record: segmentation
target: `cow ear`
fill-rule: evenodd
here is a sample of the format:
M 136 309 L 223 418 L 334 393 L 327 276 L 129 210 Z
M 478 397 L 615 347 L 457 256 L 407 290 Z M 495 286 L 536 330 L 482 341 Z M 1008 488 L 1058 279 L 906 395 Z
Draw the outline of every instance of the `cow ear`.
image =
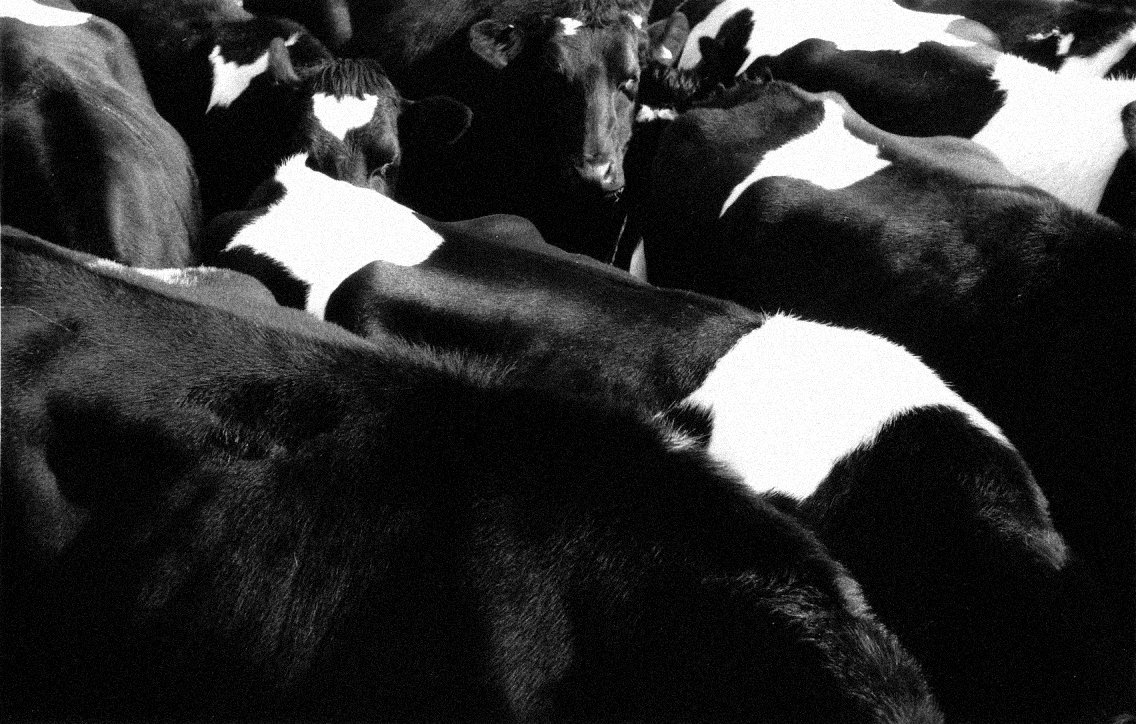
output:
M 647 32 L 649 39 L 651 59 L 667 66 L 673 66 L 677 61 L 690 33 L 689 21 L 684 13 L 676 11 L 667 18 L 655 22 L 648 26 Z
M 268 72 L 275 83 L 290 86 L 300 86 L 301 80 L 295 70 L 285 39 L 280 37 L 274 37 L 270 43 L 269 49 Z
M 409 144 L 446 145 L 456 142 L 469 127 L 473 115 L 471 109 L 462 103 L 446 96 L 431 96 L 417 101 L 403 100 L 402 112 L 399 118 L 399 137 Z
M 470 49 L 497 70 L 502 69 L 519 54 L 523 44 L 522 32 L 514 25 L 491 19 L 485 19 L 474 24 L 469 31 Z

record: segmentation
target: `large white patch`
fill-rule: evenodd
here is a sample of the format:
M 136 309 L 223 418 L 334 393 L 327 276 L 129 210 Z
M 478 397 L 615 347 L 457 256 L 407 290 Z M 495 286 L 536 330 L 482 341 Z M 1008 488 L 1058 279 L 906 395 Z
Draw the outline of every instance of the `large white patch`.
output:
M 690 32 L 679 61 L 681 68 L 693 68 L 701 58 L 699 39 L 705 37 L 714 38 L 722 24 L 742 9 L 752 9 L 755 27 L 746 44 L 747 55 L 742 71 L 758 56 L 779 54 L 800 42 L 812 38 L 828 39 L 844 50 L 910 50 L 922 42 L 933 41 L 947 45 L 970 46 L 976 43 L 958 37 L 946 30 L 948 25 L 963 18 L 958 15 L 927 13 L 908 10 L 889 0 L 725 0 Z
M 1108 181 L 1126 147 L 1121 116 L 1123 107 L 1136 99 L 1136 79 L 1104 79 L 1057 73 L 1012 55 L 1003 54 L 997 59 L 992 76 L 1006 93 L 1005 105 L 973 139 L 993 151 L 1010 171 L 1073 206 L 1088 211 L 1097 210 Z
M 42 5 L 31 0 L 4 0 L 0 5 L 0 18 L 13 18 L 27 24 L 44 27 L 75 26 L 85 23 L 91 17 L 91 13 L 84 13 Z
M 858 447 L 871 444 L 886 423 L 901 414 L 924 406 L 943 405 L 962 411 L 975 425 L 1004 442 L 1001 431 L 945 384 L 932 370 L 901 346 L 868 332 L 831 326 L 778 314 L 744 337 L 718 361 L 702 385 L 686 401 L 710 409 L 714 415 L 709 454 L 733 467 L 754 491 L 780 491 L 801 499 L 811 494 L 826 477 L 834 464 Z
M 761 179 L 777 176 L 788 176 L 808 181 L 829 190 L 844 188 L 886 167 L 890 163 L 878 157 L 878 147 L 852 135 L 844 125 L 844 108 L 834 100 L 824 99 L 824 120 L 817 129 L 766 153 L 751 173 L 732 190 L 722 206 L 720 215 L 724 214 L 746 189 Z
M 206 112 L 217 106 L 227 107 L 246 90 L 254 78 L 267 70 L 269 59 L 269 52 L 267 51 L 250 64 L 243 65 L 222 59 L 220 46 L 215 46 L 208 57 L 213 69 L 213 83 L 212 90 Z
M 342 141 L 350 130 L 364 126 L 371 121 L 379 100 L 377 95 L 368 94 L 361 98 L 349 95 L 338 99 L 333 95 L 320 93 L 313 95 L 313 114 L 321 125 L 330 133 Z
M 1101 78 L 1115 65 L 1120 62 L 1131 49 L 1136 46 L 1136 22 L 1127 31 L 1115 40 L 1091 56 L 1072 56 L 1065 59 L 1059 70 L 1059 74 Z M 1067 46 L 1064 53 L 1058 53 L 1067 56 L 1068 50 Z M 1071 45 L 1072 35 L 1068 36 Z
M 404 266 L 420 264 L 443 242 L 443 238 L 418 219 L 411 210 L 374 191 L 334 179 L 306 167 L 307 154 L 300 154 L 287 160 L 278 170 L 275 179 L 286 187 L 286 195 L 264 215 L 240 231 L 227 247 L 243 246 L 271 257 L 289 269 L 293 275 L 311 285 L 306 310 L 322 318 L 330 295 L 348 276 L 372 261 L 384 261 Z

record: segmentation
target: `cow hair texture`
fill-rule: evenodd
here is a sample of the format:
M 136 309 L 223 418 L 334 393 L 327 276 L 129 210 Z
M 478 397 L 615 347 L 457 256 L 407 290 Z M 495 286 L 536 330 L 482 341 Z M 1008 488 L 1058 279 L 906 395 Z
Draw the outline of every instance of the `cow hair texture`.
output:
M 319 65 L 311 71 L 308 81 L 313 92 L 331 94 L 338 98 L 350 95 L 361 99 L 365 93 L 374 93 L 384 96 L 397 97 L 397 90 L 377 60 L 369 59 L 339 58 L 333 61 Z

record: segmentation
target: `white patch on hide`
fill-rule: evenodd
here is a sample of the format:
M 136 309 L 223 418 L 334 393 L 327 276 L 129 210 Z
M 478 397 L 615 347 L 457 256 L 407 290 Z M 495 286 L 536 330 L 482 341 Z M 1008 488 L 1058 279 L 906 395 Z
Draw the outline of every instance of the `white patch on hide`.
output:
M 1098 208 L 1106 186 L 1126 145 L 1120 113 L 1124 106 L 1136 99 L 1136 79 L 1102 79 L 1054 72 L 1013 55 L 1002 54 L 995 64 L 992 77 L 1007 94 L 1003 106 L 973 140 L 989 148 L 1011 172 L 1075 207 L 1092 212 Z
M 306 166 L 307 154 L 300 154 L 287 160 L 277 171 L 275 179 L 285 187 L 287 194 L 264 214 L 239 232 L 227 248 L 243 246 L 268 256 L 289 269 L 292 275 L 310 285 L 306 310 L 322 319 L 329 296 L 348 276 L 373 261 L 384 261 L 403 266 L 411 266 L 423 262 L 443 242 L 443 238 L 418 219 L 410 209 L 375 191 L 333 179 Z
M 878 147 L 862 140 L 851 134 L 844 125 L 844 108 L 834 100 L 826 99 L 824 103 L 825 118 L 816 129 L 766 153 L 751 173 L 732 190 L 722 206 L 720 215 L 724 215 L 731 205 L 752 185 L 761 179 L 777 176 L 786 176 L 805 180 L 829 190 L 847 187 L 887 166 L 889 162 L 878 157 Z
M 1059 69 L 1059 74 L 1098 78 L 1102 78 L 1136 46 L 1136 22 L 1126 32 L 1091 56 L 1075 56 L 1067 57 Z M 1067 55 L 1067 51 L 1061 55 Z
M 585 25 L 582 21 L 572 18 L 562 17 L 557 20 L 559 20 L 562 34 L 566 36 L 573 36 Z
M 691 30 L 680 57 L 679 67 L 692 69 L 701 59 L 699 40 L 704 37 L 714 38 L 722 24 L 743 9 L 752 9 L 755 27 L 746 44 L 747 57 L 740 70 L 744 71 L 755 58 L 766 55 L 777 55 L 804 40 L 818 38 L 832 41 L 842 50 L 886 50 L 907 51 L 928 40 L 951 46 L 974 46 L 974 41 L 961 38 L 947 31 L 947 27 L 956 21 L 964 20 L 963 16 L 920 12 L 904 8 L 890 0 L 725 0 Z
M 209 59 L 213 69 L 213 85 L 206 112 L 215 107 L 228 107 L 248 88 L 254 78 L 268 70 L 269 54 L 267 50 L 252 63 L 244 65 L 226 61 L 221 55 L 221 49 L 219 45 L 210 52 Z
M 731 466 L 755 492 L 778 491 L 803 499 L 814 492 L 836 462 L 861 446 L 871 445 L 883 427 L 897 416 L 926 406 L 943 405 L 963 412 L 973 424 L 1005 443 L 1000 429 L 952 390 L 924 363 L 904 348 L 881 337 L 863 331 L 826 325 L 779 314 L 769 317 L 762 326 L 741 338 L 729 352 L 719 359 L 700 387 L 683 402 L 710 410 L 714 420 L 708 450 L 713 457 Z
M 0 18 L 12 18 L 27 24 L 42 27 L 57 27 L 81 25 L 91 18 L 91 14 L 42 5 L 31 0 L 5 0 L 0 5 Z

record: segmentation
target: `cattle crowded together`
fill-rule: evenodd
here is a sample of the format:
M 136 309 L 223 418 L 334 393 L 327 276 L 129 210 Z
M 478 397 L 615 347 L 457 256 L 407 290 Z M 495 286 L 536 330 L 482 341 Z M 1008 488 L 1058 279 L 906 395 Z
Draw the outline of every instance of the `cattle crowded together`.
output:
M 1128 0 L 90 0 L 0 0 L 3 258 L 0 717 L 23 721 L 400 721 L 1103 722 L 1136 721 L 1136 6 Z

